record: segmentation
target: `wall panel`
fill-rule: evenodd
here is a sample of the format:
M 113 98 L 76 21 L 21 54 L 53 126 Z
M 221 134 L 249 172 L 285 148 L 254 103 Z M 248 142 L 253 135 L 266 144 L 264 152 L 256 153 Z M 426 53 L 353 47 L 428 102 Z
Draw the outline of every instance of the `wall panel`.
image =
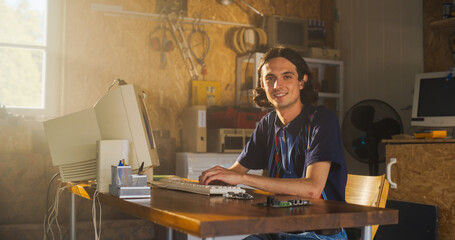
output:
M 337 5 L 340 18 L 337 30 L 338 39 L 337 43 L 341 51 L 341 57 L 345 64 L 345 111 L 358 102 L 367 99 L 377 99 L 387 102 L 400 114 L 405 128 L 405 133 L 410 133 L 410 119 L 411 111 L 408 107 L 412 101 L 412 91 L 415 74 L 423 71 L 422 1 L 402 0 L 368 1 L 350 0 L 338 0 Z M 359 162 L 346 153 L 349 170 L 354 173 L 368 174 L 368 165 Z M 380 171 L 385 171 L 382 165 Z

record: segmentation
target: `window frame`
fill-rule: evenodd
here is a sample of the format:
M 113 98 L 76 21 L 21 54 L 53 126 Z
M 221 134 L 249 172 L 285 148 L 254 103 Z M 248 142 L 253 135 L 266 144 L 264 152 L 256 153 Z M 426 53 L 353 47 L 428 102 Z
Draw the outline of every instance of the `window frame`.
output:
M 19 115 L 26 117 L 31 117 L 37 119 L 46 119 L 58 116 L 61 111 L 61 98 L 62 66 L 63 66 L 62 62 L 64 23 L 64 1 L 58 0 L 47 0 L 46 33 L 46 39 L 44 46 L 34 45 L 12 44 L 2 44 L 2 46 L 26 49 L 41 50 L 44 52 L 42 75 L 43 81 L 43 107 L 18 107 L 6 106 L 6 111 L 12 114 Z

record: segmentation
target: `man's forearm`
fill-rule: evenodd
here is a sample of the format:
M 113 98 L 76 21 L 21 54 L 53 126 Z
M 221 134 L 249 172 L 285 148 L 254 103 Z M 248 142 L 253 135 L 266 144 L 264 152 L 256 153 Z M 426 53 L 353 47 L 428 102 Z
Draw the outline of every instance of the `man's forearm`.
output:
M 322 192 L 322 190 L 318 184 L 314 184 L 311 179 L 302 178 L 292 179 L 288 179 L 272 178 L 266 177 L 250 174 L 242 174 L 242 184 L 249 186 L 269 192 L 277 194 L 292 195 L 298 196 L 304 198 L 319 198 Z

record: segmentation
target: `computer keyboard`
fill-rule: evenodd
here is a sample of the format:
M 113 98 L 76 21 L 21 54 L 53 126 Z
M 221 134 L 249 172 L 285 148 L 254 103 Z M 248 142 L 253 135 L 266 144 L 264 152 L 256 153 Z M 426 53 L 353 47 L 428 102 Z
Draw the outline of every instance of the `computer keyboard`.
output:
M 152 181 L 151 184 L 155 186 L 164 188 L 168 189 L 179 190 L 194 193 L 206 195 L 216 195 L 220 194 L 222 195 L 228 193 L 234 193 L 236 194 L 241 193 L 245 193 L 245 190 L 237 186 L 208 185 L 202 185 L 195 181 L 182 178 L 175 176 L 171 176 L 165 177 L 157 181 Z

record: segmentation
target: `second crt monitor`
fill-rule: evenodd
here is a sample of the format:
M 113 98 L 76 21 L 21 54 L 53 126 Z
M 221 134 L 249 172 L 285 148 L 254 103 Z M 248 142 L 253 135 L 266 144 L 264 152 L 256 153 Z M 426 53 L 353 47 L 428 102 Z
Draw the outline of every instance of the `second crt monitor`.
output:
M 449 76 L 450 72 L 435 72 L 433 73 L 416 74 L 412 112 L 412 118 L 411 125 L 413 126 L 430 127 L 455 127 L 455 76 Z

